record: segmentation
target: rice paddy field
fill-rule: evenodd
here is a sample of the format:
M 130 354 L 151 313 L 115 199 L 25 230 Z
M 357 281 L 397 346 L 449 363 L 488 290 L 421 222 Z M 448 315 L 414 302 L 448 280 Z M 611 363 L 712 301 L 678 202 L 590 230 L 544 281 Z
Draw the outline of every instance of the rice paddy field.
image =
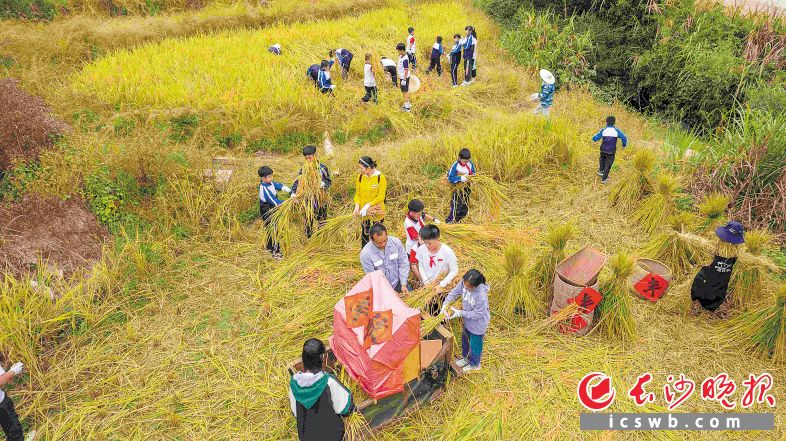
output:
M 351 1 L 272 2 L 281 20 L 190 27 L 125 39 L 159 17 L 135 17 L 101 24 L 105 36 L 96 56 L 74 55 L 68 44 L 25 46 L 24 39 L 63 24 L 8 23 L 9 54 L 16 62 L 0 70 L 44 98 L 73 129 L 40 157 L 37 174 L 26 182 L 25 191 L 62 197 L 84 197 L 112 233 L 97 263 L 64 278 L 42 265 L 20 279 L 7 274 L 0 284 L 0 348 L 7 359 L 24 361 L 29 373 L 6 389 L 24 422 L 44 440 L 296 440 L 295 421 L 289 408 L 287 364 L 299 357 L 304 339 L 331 335 L 333 306 L 363 275 L 359 263 L 359 220 L 350 216 L 359 155 L 372 156 L 389 181 L 385 225 L 400 238 L 406 202 L 417 196 L 441 220 L 448 214 L 450 191 L 444 176 L 462 146 L 470 148 L 480 175 L 465 223 L 444 228 L 443 238 L 458 254 L 460 272 L 477 267 L 490 279 L 491 324 L 486 338 L 481 371 L 451 381 L 444 396 L 369 434 L 356 415 L 348 422 L 353 439 L 408 440 L 783 439 L 786 370 L 781 362 L 783 331 L 769 347 L 751 343 L 767 322 L 777 328 L 783 319 L 783 264 L 770 258 L 779 248 L 765 231 L 741 255 L 734 286 L 742 294 L 729 319 L 690 315 L 690 283 L 697 269 L 711 260 L 714 226 L 725 220 L 726 198 L 698 201 L 685 197 L 687 161 L 670 153 L 666 128 L 618 105 L 600 104 L 583 87 L 560 88 L 550 120 L 534 116 L 527 96 L 539 90 L 538 73 L 519 67 L 497 44 L 499 29 L 468 2 L 368 1 L 356 9 Z M 579 430 L 578 381 L 593 370 L 611 375 L 618 394 L 612 412 L 666 412 L 662 391 L 668 375 L 684 374 L 697 382 L 725 371 L 740 384 L 750 374 L 771 373 L 778 406 L 757 405 L 739 412 L 774 412 L 776 430 L 760 432 L 591 432 Z M 268 233 L 258 218 L 256 169 L 264 163 L 275 169 L 274 179 L 290 186 L 302 164 L 299 147 L 308 142 L 319 145 L 319 157 L 334 173 L 327 230 L 307 241 L 300 218 L 282 224 L 286 259 L 275 262 L 264 249 Z M 614 302 L 587 337 L 562 334 L 546 316 L 553 263 L 588 244 L 608 254 L 609 261 L 600 278 Z M 400 112 L 400 92 L 379 76 L 380 104 L 362 105 L 362 54 L 391 57 L 411 24 L 419 37 L 421 90 L 412 97 L 413 112 Z M 425 52 L 438 34 L 448 39 L 471 23 L 479 35 L 478 79 L 469 87 L 451 88 L 449 76 L 424 75 Z M 619 281 L 634 257 L 653 257 L 671 265 L 676 276 L 671 289 L 657 304 L 632 296 Z M 333 72 L 336 97 L 320 95 L 305 78 L 306 68 L 341 46 L 355 53 L 348 81 Z M 590 139 L 613 113 L 631 142 L 619 153 L 608 185 L 597 178 L 597 147 Z M 654 376 L 647 389 L 658 392 L 657 402 L 637 408 L 626 393 L 644 371 Z M 218 186 L 205 176 L 217 157 L 230 158 L 232 179 Z M 701 400 L 697 391 L 678 412 L 723 412 L 719 403 Z M 265 51 L 273 42 L 282 44 L 284 55 L 275 58 Z M 206 12 L 178 12 L 183 23 Z M 80 29 L 91 36 L 97 32 L 90 21 Z M 417 306 L 422 290 L 408 300 Z M 333 154 L 322 147 L 327 136 Z M 459 336 L 460 324 L 447 325 Z

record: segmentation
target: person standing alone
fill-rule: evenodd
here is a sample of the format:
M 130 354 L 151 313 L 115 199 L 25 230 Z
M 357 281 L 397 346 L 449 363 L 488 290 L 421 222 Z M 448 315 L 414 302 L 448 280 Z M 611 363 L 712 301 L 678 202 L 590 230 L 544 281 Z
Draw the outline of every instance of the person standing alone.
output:
M 402 110 L 408 113 L 411 109 L 411 105 L 409 97 L 409 81 L 411 73 L 410 64 L 410 60 L 405 51 L 405 46 L 402 42 L 397 45 L 397 50 L 399 53 L 397 68 L 400 84 L 400 90 L 402 91 L 403 101 Z
M 607 183 L 610 171 L 614 162 L 617 146 L 617 140 L 620 140 L 624 149 L 627 145 L 627 138 L 621 130 L 615 127 L 616 120 L 614 116 L 608 116 L 606 119 L 606 127 L 602 129 L 592 138 L 593 142 L 601 141 L 600 149 L 599 166 L 598 174 L 601 178 L 603 184 Z

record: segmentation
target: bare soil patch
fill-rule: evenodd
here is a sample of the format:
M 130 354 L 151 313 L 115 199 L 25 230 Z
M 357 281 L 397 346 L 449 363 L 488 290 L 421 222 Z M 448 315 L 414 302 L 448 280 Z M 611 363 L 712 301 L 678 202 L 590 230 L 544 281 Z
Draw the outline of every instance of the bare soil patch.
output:
M 108 232 L 98 221 L 94 214 L 89 211 L 84 201 L 79 197 L 72 197 L 64 201 L 56 197 L 46 196 L 31 193 L 24 196 L 22 200 L 16 203 L 0 205 L 0 273 L 10 273 L 17 277 L 34 269 L 40 258 L 51 267 L 62 271 L 66 276 L 81 267 L 89 267 L 100 258 L 103 241 L 108 237 Z
M 19 86 L 18 80 L 10 78 L 0 79 L 0 172 L 10 167 L 14 159 L 19 158 L 35 160 L 41 151 L 52 146 L 56 136 L 70 130 L 68 125 L 52 116 L 50 107 L 39 97 L 30 95 Z

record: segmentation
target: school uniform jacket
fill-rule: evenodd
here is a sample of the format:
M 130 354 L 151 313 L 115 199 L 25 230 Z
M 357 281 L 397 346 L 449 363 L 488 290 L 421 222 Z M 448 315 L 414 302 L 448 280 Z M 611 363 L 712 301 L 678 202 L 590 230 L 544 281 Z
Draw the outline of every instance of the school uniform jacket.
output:
M 431 60 L 439 60 L 440 56 L 444 55 L 444 50 L 442 44 L 440 43 L 435 42 L 432 48 L 430 59 L 431 57 Z
M 602 139 L 600 148 L 601 152 L 608 154 L 616 154 L 617 140 L 619 139 L 622 143 L 623 148 L 627 146 L 627 138 L 622 131 L 613 126 L 607 126 L 599 131 L 592 139 L 594 143 Z
M 476 172 L 474 164 L 472 161 L 468 161 L 466 166 L 461 165 L 460 161 L 455 161 L 451 167 L 449 171 L 447 176 L 448 180 L 451 184 L 457 184 L 462 183 L 461 176 L 466 175 L 474 175 Z
M 345 428 L 342 417 L 350 414 L 354 408 L 351 394 L 347 388 L 334 377 L 324 372 L 313 373 L 309 372 L 298 372 L 290 380 L 289 396 L 292 413 L 296 418 L 299 441 L 343 441 Z
M 262 182 L 260 182 L 259 194 L 260 202 L 265 204 L 269 204 L 273 207 L 280 205 L 284 202 L 277 198 L 277 192 L 283 190 L 283 184 L 279 182 L 273 181 L 269 184 Z

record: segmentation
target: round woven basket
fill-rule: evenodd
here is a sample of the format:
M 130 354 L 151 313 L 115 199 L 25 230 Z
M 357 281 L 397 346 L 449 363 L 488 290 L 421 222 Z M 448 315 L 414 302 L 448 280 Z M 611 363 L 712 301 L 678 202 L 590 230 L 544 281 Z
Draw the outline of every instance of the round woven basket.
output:
M 649 273 L 657 274 L 670 283 L 673 279 L 673 274 L 669 267 L 665 264 L 659 261 L 652 259 L 641 258 L 637 260 L 632 273 L 628 280 L 628 285 L 633 292 L 638 295 L 633 286 Z
M 568 300 L 577 296 L 586 286 L 577 286 L 562 278 L 559 274 L 555 274 L 553 291 L 554 293 L 550 311 L 551 315 L 568 305 Z M 594 311 L 587 313 L 579 313 L 589 325 L 574 333 L 575 336 L 582 336 L 586 334 L 593 328 Z M 590 287 L 599 291 L 599 283 L 596 277 Z

